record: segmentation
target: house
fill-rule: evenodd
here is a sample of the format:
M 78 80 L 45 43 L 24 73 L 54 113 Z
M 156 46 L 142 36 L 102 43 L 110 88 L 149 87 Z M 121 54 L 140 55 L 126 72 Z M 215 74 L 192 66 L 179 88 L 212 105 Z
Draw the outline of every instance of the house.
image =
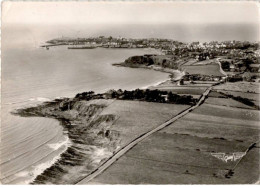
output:
M 166 100 L 164 101 L 168 101 L 168 95 L 160 95 Z
M 235 70 L 235 65 L 234 64 L 230 64 L 229 68 L 231 72 L 234 72 Z
M 213 80 L 216 81 L 220 81 L 221 79 L 221 77 L 214 77 Z

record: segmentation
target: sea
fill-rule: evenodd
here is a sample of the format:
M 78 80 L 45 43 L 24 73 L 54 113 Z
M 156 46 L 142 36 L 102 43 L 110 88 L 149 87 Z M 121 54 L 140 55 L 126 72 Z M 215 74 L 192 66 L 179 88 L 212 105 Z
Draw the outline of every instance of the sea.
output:
M 1 176 L 0 180 L 2 184 L 28 184 L 34 180 L 36 176 L 40 174 L 47 168 L 54 164 L 55 161 L 59 159 L 59 155 L 66 150 L 70 143 L 59 122 L 53 119 L 36 117 L 21 117 L 10 114 L 16 109 L 32 106 L 57 98 L 64 97 L 73 97 L 78 93 L 86 91 L 94 91 L 97 93 L 105 92 L 111 89 L 125 89 L 129 90 L 139 88 L 144 88 L 148 86 L 153 85 L 168 79 L 168 74 L 156 71 L 112 66 L 113 63 L 118 63 L 133 55 L 138 55 L 160 53 L 156 50 L 152 49 L 106 49 L 102 48 L 75 50 L 70 50 L 65 46 L 53 47 L 48 50 L 38 47 L 45 41 L 31 40 L 27 37 L 31 37 L 31 33 L 14 33 L 19 31 L 11 30 L 9 36 L 3 39 L 2 52 L 2 57 L 1 114 L 1 142 L 0 147 L 1 153 L 0 164 Z M 24 40 L 18 37 L 22 37 L 28 40 Z M 10 35 L 13 36 L 7 40 Z
M 43 25 L 23 24 L 8 25 L 2 22 L 1 65 L 1 109 L 0 180 L 2 184 L 28 184 L 32 181 L 47 168 L 54 164 L 59 159 L 59 155 L 65 151 L 70 144 L 69 140 L 58 121 L 49 118 L 31 117 L 26 118 L 12 115 L 11 112 L 17 109 L 36 105 L 40 103 L 62 97 L 72 97 L 81 92 L 88 91 L 94 91 L 98 93 L 104 92 L 113 89 L 127 89 L 144 88 L 151 85 L 154 85 L 168 79 L 168 74 L 156 71 L 144 69 L 138 69 L 112 66 L 113 63 L 118 63 L 133 55 L 153 54 L 160 53 L 154 49 L 108 49 L 100 48 L 84 50 L 69 50 L 66 46 L 52 47 L 48 50 L 40 47 L 46 41 L 55 38 L 59 38 L 64 36 L 71 37 L 83 37 L 105 35 L 142 38 L 142 37 L 151 38 L 170 38 L 185 42 L 190 41 L 233 40 L 248 40 L 253 41 L 258 38 L 258 29 L 254 26 L 233 25 L 223 26 L 196 26 L 162 25 L 148 25 L 144 26 L 138 25 L 119 25 L 115 26 L 107 25 L 86 26 L 68 25 L 57 26 L 51 25 Z

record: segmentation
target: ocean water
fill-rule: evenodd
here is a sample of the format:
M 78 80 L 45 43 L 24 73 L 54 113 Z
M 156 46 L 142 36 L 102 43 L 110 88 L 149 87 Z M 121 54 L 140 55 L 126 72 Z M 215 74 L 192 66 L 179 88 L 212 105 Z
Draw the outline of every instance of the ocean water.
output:
M 34 43 L 29 44 L 24 41 L 24 47 L 22 46 L 23 42 L 19 41 L 19 45 L 13 45 L 3 46 L 2 55 L 2 87 L 1 100 L 2 104 L 1 117 L 1 142 L 0 146 L 1 154 L 0 166 L 1 172 L 1 183 L 6 184 L 28 184 L 45 169 L 51 166 L 58 158 L 60 154 L 66 150 L 70 143 L 62 128 L 57 120 L 46 118 L 26 118 L 12 115 L 10 112 L 18 108 L 26 107 L 32 105 L 36 105 L 44 101 L 51 100 L 58 97 L 72 97 L 81 92 L 92 90 L 96 92 L 104 92 L 110 89 L 131 89 L 140 88 L 160 82 L 168 78 L 168 74 L 144 69 L 135 69 L 113 66 L 110 64 L 121 62 L 130 56 L 151 53 L 157 53 L 157 51 L 150 49 L 104 49 L 100 48 L 87 50 L 68 50 L 66 46 L 54 47 L 47 50 L 40 48 Z

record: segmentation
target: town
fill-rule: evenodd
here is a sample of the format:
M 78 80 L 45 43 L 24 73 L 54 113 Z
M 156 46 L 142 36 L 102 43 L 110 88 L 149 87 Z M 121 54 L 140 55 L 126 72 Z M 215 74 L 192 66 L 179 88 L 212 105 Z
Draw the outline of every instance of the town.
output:
M 259 82 L 260 65 L 259 56 L 260 52 L 259 47 L 259 42 L 253 42 L 229 41 L 219 42 L 215 41 L 209 42 L 198 42 L 184 43 L 169 39 L 160 39 L 156 38 L 142 39 L 137 39 L 118 37 L 112 37 L 98 36 L 100 37 L 78 38 L 69 38 L 63 37 L 47 41 L 47 45 L 40 46 L 48 49 L 53 46 L 67 45 L 69 49 L 93 49 L 98 47 L 105 48 L 152 48 L 160 50 L 160 55 L 156 55 L 152 54 L 152 59 L 163 68 L 178 69 L 188 68 L 191 66 L 196 65 L 198 69 L 200 65 L 209 65 L 215 62 L 220 63 L 222 68 L 227 74 L 227 80 L 232 82 L 244 80 L 248 81 Z M 151 60 L 151 55 L 147 54 L 141 61 L 140 58 L 138 64 L 147 63 L 147 66 L 154 63 L 145 62 L 147 58 Z M 212 78 L 212 80 L 217 79 L 219 78 Z M 193 72 L 193 74 L 197 74 Z

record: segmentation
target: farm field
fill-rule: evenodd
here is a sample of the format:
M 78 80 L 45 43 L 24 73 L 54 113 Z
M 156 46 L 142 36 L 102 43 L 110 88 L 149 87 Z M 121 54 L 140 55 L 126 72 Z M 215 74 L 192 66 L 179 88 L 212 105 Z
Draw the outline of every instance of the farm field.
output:
M 214 64 L 216 60 L 217 59 L 209 59 L 207 60 L 199 61 L 193 64 L 194 65 L 205 65 Z
M 213 156 L 212 153 L 223 153 L 227 155 L 237 152 L 244 152 L 250 147 L 252 143 L 259 141 L 260 126 L 259 123 L 260 111 L 255 110 L 230 107 L 214 104 L 207 104 L 207 100 L 204 104 L 185 116 L 164 129 L 152 135 L 138 144 L 104 172 L 88 183 L 92 183 L 129 184 L 145 184 L 149 183 L 156 184 L 214 184 L 230 184 L 253 183 L 258 182 L 259 166 L 259 147 L 254 147 L 244 156 L 240 162 L 232 160 L 224 161 Z M 235 167 L 233 175 L 227 175 L 227 169 L 231 169 Z M 240 106 L 235 103 L 231 105 Z
M 194 81 L 194 84 L 190 84 L 188 85 L 201 86 L 212 86 L 210 85 L 218 83 L 215 81 L 200 81 L 196 80 L 198 81 Z M 186 80 L 184 83 L 184 85 L 186 81 L 187 82 Z
M 197 61 L 196 59 L 191 59 L 186 62 L 180 65 L 184 66 L 187 66 L 195 64 Z
M 259 95 L 260 91 L 259 89 L 260 87 L 260 83 L 250 82 L 235 82 L 233 83 L 227 82 L 224 84 L 222 84 L 214 87 L 214 89 L 219 90 L 227 90 L 232 91 L 249 92 L 258 93 Z
M 189 73 L 190 74 L 196 74 L 207 75 L 212 76 L 210 75 L 217 76 L 226 76 L 224 75 L 220 72 L 220 68 L 218 64 L 209 64 L 207 65 L 193 65 L 187 66 L 183 65 L 182 67 L 183 71 L 185 71 Z
M 205 65 L 214 64 L 216 60 L 217 59 L 211 59 L 200 61 L 199 61 L 195 59 L 189 59 L 187 62 L 182 64 L 182 66 L 186 66 L 197 65 Z
M 224 90 L 213 90 L 216 91 L 226 94 L 231 95 L 235 97 L 239 97 L 239 96 L 243 98 L 247 98 L 251 100 L 257 104 L 255 105 L 259 105 L 260 97 L 259 99 L 259 94 L 255 93 L 247 93 L 238 91 Z
M 168 80 L 158 85 L 149 87 L 149 88 L 162 87 L 168 86 L 177 87 L 200 87 L 211 86 L 213 84 L 218 83 L 215 81 L 195 81 L 192 83 L 191 83 L 188 81 L 184 81 L 184 84 L 179 86 L 178 83 L 179 82 L 174 82 L 170 80 Z
M 120 145 L 121 147 L 131 141 L 135 138 L 159 125 L 164 122 L 168 120 L 190 106 L 186 105 L 168 104 L 159 103 L 145 102 L 135 101 L 115 100 L 112 104 L 105 108 L 100 115 L 112 114 L 116 115 L 117 119 L 115 123 L 111 126 L 110 131 L 113 132 L 118 133 L 121 139 Z
M 228 95 L 232 95 L 235 97 L 239 97 L 246 98 L 250 100 L 257 106 L 259 106 L 260 97 L 259 94 L 259 83 L 245 82 L 236 82 L 232 83 L 228 82 L 223 84 L 215 86 L 214 87 L 212 91 L 209 95 L 209 97 L 226 97 L 220 93 L 223 93 Z
M 231 107 L 241 108 L 248 109 L 255 109 L 255 108 L 244 104 L 235 100 L 228 98 L 221 98 L 209 97 L 206 101 L 205 103 L 208 104 L 217 105 Z
M 199 87 L 194 86 L 190 87 L 191 86 L 157 86 L 149 89 L 156 89 L 164 91 L 171 91 L 173 93 L 178 94 L 195 95 L 200 95 L 209 87 L 205 86 L 197 86 Z

